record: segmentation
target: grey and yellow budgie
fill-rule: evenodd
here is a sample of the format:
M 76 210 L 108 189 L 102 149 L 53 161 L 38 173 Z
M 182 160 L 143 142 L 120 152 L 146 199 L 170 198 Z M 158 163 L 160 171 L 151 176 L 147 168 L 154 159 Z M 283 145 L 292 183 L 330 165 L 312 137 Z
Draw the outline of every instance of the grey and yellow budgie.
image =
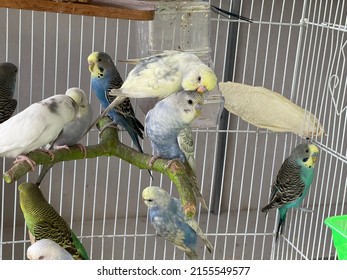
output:
M 279 212 L 279 220 L 276 233 L 276 241 L 277 241 L 280 233 L 283 233 L 284 226 L 288 209 L 295 207 L 299 207 L 308 192 L 314 177 L 315 164 L 319 153 L 319 149 L 316 145 L 307 143 L 297 145 L 288 158 L 283 163 L 271 188 L 270 202 L 266 206 L 262 208 L 262 212 L 267 212 L 272 209 L 277 208 Z
M 74 260 L 74 259 L 70 253 L 58 244 L 52 240 L 50 239 L 40 239 L 30 246 L 27 250 L 27 258 L 30 260 Z
M 29 231 L 29 235 L 31 235 L 31 241 L 35 242 L 42 239 L 50 239 L 60 245 L 72 255 L 74 259 L 80 260 L 84 259 L 85 260 L 89 259 L 87 252 L 81 243 L 65 221 L 47 201 L 44 197 L 38 186 L 32 183 L 23 183 L 18 187 L 19 193 L 20 205 Z
M 164 238 L 172 243 L 187 254 L 190 259 L 197 259 L 198 256 L 195 250 L 198 237 L 201 238 L 209 252 L 213 252 L 213 247 L 212 245 L 204 234 L 194 218 L 188 218 L 184 213 L 180 201 L 176 198 L 170 196 L 164 189 L 153 186 L 149 186 L 143 190 L 142 195 L 144 202 L 149 209 L 150 220 L 158 235 Z
M 0 63 L 0 123 L 2 123 L 10 118 L 13 114 L 17 106 L 17 100 L 13 99 L 15 90 L 16 82 L 16 78 L 18 70 L 17 66 L 9 62 Z

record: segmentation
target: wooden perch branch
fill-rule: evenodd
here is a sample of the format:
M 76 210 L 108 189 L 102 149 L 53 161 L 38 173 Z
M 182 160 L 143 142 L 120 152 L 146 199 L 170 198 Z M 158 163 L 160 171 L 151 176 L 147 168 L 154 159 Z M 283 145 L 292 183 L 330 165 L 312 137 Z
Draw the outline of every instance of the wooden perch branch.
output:
M 112 127 L 107 127 L 101 135 L 101 142 L 96 145 L 86 146 L 86 155 L 77 147 L 71 147 L 70 151 L 65 149 L 51 150 L 54 156 L 53 161 L 47 153 L 37 150 L 31 152 L 26 155 L 38 164 L 46 164 L 88 158 L 93 158 L 103 156 L 116 156 L 141 169 L 149 169 L 167 175 L 176 186 L 182 204 L 186 214 L 189 217 L 194 217 L 196 212 L 196 198 L 192 188 L 193 183 L 183 164 L 178 161 L 173 161 L 169 167 L 165 167 L 169 160 L 160 159 L 156 160 L 150 169 L 148 163 L 152 155 L 141 153 L 132 148 L 125 145 L 119 141 L 118 134 L 118 130 Z M 13 165 L 8 171 L 2 175 L 6 183 L 12 183 L 22 177 L 32 169 L 27 162 L 22 162 Z M 112 121 L 107 117 L 103 117 L 98 123 L 100 129 Z
M 0 7 L 8 8 L 29 10 L 51 12 L 69 14 L 90 16 L 114 18 L 146 21 L 153 20 L 155 12 L 155 5 L 152 3 L 147 1 L 129 0 L 92 0 L 86 1 L 78 0 L 80 1 L 66 0 L 0 0 Z M 88 2 L 86 3 L 77 3 L 79 2 Z

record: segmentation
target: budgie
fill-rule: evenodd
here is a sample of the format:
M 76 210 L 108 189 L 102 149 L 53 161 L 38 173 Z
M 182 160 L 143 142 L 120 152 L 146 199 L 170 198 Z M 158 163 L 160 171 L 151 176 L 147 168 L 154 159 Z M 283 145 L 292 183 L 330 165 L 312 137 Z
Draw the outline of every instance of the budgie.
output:
M 121 87 L 123 83 L 122 79 L 114 63 L 109 55 L 104 52 L 93 52 L 88 57 L 89 70 L 92 78 L 92 88 L 104 109 L 108 107 L 115 97 L 110 96 L 110 91 Z M 112 109 L 107 112 L 114 122 L 126 129 L 135 145 L 140 152 L 143 152 L 138 137 L 143 138 L 143 134 L 142 132 L 144 128 L 140 121 L 135 116 L 135 114 L 129 98 L 125 98 L 115 109 Z
M 65 94 L 70 97 L 75 101 L 78 106 L 77 113 L 75 119 L 71 122 L 65 125 L 63 129 L 58 136 L 53 142 L 49 144 L 47 148 L 50 149 L 68 148 L 69 146 L 78 145 L 85 153 L 85 147 L 78 143 L 83 137 L 87 131 L 92 121 L 93 112 L 91 106 L 85 93 L 82 89 L 74 87 L 67 90 Z M 44 165 L 38 178 L 36 184 L 40 185 L 41 182 L 45 175 L 54 164 L 47 164 L 49 165 Z
M 33 244 L 27 249 L 27 258 L 31 260 L 74 260 L 71 254 L 62 247 L 52 240 L 50 239 L 42 239 L 37 241 Z
M 5 63 L 0 63 L 0 123 L 2 123 L 10 118 L 13 114 L 17 106 L 17 100 L 13 99 L 15 90 L 16 82 L 16 77 L 18 70 L 17 66 L 13 64 L 8 62 L 3 62 Z
M 209 252 L 213 252 L 213 247 L 212 245 L 202 231 L 195 219 L 189 218 L 184 214 L 180 201 L 176 198 L 170 196 L 164 189 L 153 186 L 143 189 L 142 195 L 144 202 L 149 209 L 150 220 L 158 235 L 164 238 L 172 243 L 187 254 L 190 259 L 197 259 L 198 256 L 195 250 L 198 236 L 202 239 Z
M 161 53 L 140 59 L 128 60 L 128 62 L 137 64 L 130 72 L 123 84 L 120 88 L 112 89 L 110 95 L 118 96 L 105 111 L 118 105 L 125 97 L 134 98 L 144 98 L 149 97 L 153 98 L 157 97 L 161 99 L 166 97 L 172 94 L 183 90 L 194 91 L 201 93 L 208 91 L 212 91 L 217 85 L 217 78 L 213 70 L 208 66 L 196 55 L 192 53 L 172 50 L 167 50 Z
M 58 137 L 64 126 L 75 119 L 78 108 L 78 106 L 72 98 L 66 95 L 58 94 L 31 105 L 24 110 L 10 118 L 6 121 L 0 124 L 0 157 L 16 157 L 15 163 L 25 161 L 29 163 L 33 171 L 36 163 L 26 156 L 27 153 L 46 145 Z M 47 150 L 43 150 L 51 155 L 53 154 Z
M 72 255 L 74 259 L 89 259 L 87 252 L 81 243 L 65 221 L 47 201 L 44 197 L 41 191 L 37 185 L 30 183 L 23 183 L 18 187 L 19 193 L 20 207 L 21 207 L 29 232 L 31 235 L 32 243 L 42 239 L 51 239 L 65 249 Z
M 171 95 L 158 102 L 153 109 L 152 109 L 146 114 L 145 121 L 145 132 L 151 143 L 154 155 L 166 159 L 178 159 L 183 163 L 186 161 L 186 157 L 180 148 L 177 138 L 181 131 L 187 127 L 193 120 L 201 114 L 204 101 L 204 96 L 194 91 L 183 91 Z
M 319 153 L 319 150 L 317 146 L 313 144 L 304 143 L 297 145 L 290 155 L 283 163 L 271 188 L 270 202 L 266 206 L 262 208 L 262 212 L 267 212 L 272 209 L 278 208 L 279 214 L 279 220 L 276 235 L 276 241 L 277 241 L 280 233 L 283 233 L 286 217 L 288 209 L 295 207 L 299 207 L 308 192 L 314 177 L 315 164 Z
M 146 115 L 145 120 L 145 132 L 150 140 L 153 152 L 153 155 L 149 163 L 151 167 L 157 158 L 162 158 L 170 160 L 168 164 L 169 166 L 171 164 L 171 160 L 178 159 L 184 164 L 191 180 L 192 189 L 195 195 L 201 202 L 203 207 L 207 209 L 207 207 L 202 195 L 198 189 L 195 171 L 189 172 L 188 164 L 192 161 L 188 162 L 185 153 L 187 151 L 182 151 L 178 141 L 179 134 L 197 117 L 201 114 L 204 101 L 204 96 L 195 91 L 181 91 L 183 92 L 174 93 L 158 102 Z M 195 166 L 190 167 L 195 169 Z

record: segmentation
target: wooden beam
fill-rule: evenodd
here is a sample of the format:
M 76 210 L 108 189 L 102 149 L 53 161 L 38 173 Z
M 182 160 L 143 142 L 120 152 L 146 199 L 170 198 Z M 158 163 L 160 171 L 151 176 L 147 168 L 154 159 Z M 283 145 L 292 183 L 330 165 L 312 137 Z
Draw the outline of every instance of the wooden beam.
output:
M 146 21 L 153 20 L 155 11 L 155 5 L 146 1 L 128 0 L 89 0 L 88 3 L 57 2 L 49 0 L 0 0 L 0 7 L 7 8 L 29 10 L 50 12 L 89 16 L 113 18 Z

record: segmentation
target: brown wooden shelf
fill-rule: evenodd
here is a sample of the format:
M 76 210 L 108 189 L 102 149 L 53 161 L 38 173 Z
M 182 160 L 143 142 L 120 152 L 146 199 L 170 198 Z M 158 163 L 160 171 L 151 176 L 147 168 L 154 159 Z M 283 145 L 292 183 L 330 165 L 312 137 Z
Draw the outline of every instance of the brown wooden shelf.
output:
M 86 3 L 58 2 L 47 0 L 0 0 L 0 7 L 6 8 L 19 9 L 50 12 L 70 14 L 90 16 L 113 18 L 146 21 L 153 20 L 155 11 L 155 5 L 146 1 L 128 0 L 90 0 Z

